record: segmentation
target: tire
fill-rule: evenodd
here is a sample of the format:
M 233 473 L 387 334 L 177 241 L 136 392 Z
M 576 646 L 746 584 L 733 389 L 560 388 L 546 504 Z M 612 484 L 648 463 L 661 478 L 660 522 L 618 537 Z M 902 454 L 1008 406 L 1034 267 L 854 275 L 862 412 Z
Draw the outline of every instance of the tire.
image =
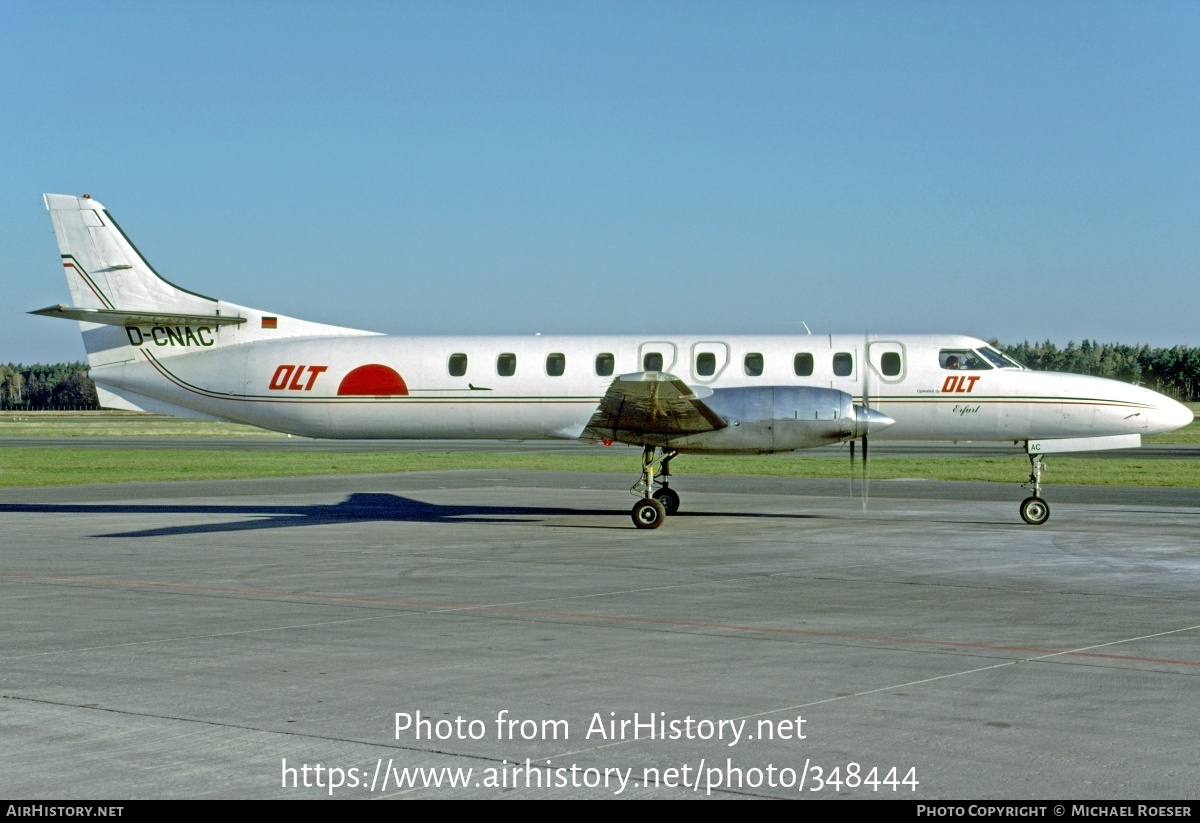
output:
M 663 504 L 654 499 L 642 499 L 635 504 L 631 512 L 632 521 L 638 529 L 655 529 L 661 526 L 667 517 Z
M 673 515 L 679 510 L 680 502 L 680 497 L 675 491 L 669 488 L 661 488 L 654 492 L 653 497 L 661 503 L 667 515 Z
M 1039 525 L 1043 524 L 1048 520 L 1050 513 L 1050 507 L 1044 500 L 1038 497 L 1028 497 L 1020 505 L 1020 515 L 1025 522 L 1031 525 Z

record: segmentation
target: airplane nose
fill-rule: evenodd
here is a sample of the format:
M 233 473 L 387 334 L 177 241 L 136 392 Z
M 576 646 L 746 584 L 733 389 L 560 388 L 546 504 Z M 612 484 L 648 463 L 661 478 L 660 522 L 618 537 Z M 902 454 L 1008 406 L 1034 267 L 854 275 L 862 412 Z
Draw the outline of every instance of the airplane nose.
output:
M 895 420 L 876 410 L 868 410 L 858 405 L 854 406 L 858 436 L 869 434 L 874 434 L 890 426 L 895 424 Z
M 1169 432 L 1190 425 L 1194 419 L 1193 412 L 1181 403 L 1160 395 L 1154 409 L 1150 414 L 1150 419 L 1147 428 L 1147 432 L 1152 434 Z

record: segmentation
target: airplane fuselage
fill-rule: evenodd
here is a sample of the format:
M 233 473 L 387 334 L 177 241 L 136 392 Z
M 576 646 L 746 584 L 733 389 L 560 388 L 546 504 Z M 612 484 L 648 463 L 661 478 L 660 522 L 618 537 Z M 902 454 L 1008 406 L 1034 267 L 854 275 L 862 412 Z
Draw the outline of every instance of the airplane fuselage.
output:
M 1093 377 L 1032 371 L 976 353 L 993 351 L 984 341 L 960 335 L 860 335 L 637 337 L 599 336 L 505 336 L 423 337 L 363 336 L 295 338 L 220 346 L 227 329 L 161 326 L 127 330 L 135 358 L 91 370 L 98 385 L 124 389 L 216 417 L 309 437 L 404 439 L 449 438 L 506 439 L 578 439 L 615 375 L 644 371 L 669 372 L 691 385 L 721 390 L 763 387 L 821 387 L 839 391 L 897 421 L 876 435 L 883 440 L 1015 440 L 1149 434 L 1181 426 L 1176 403 L 1141 387 Z M 959 369 L 945 366 L 948 356 L 964 358 Z M 757 446 L 746 451 L 775 451 Z

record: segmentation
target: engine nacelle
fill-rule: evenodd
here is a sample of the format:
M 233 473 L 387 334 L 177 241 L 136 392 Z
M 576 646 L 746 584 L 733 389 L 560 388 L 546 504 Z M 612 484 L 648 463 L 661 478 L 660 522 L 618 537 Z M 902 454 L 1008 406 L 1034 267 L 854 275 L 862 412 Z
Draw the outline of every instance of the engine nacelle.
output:
M 856 406 L 848 393 L 833 389 L 814 387 L 766 386 L 716 389 L 703 402 L 730 425 L 720 430 L 670 438 L 668 446 L 683 452 L 770 453 L 817 447 L 855 438 L 878 431 L 895 422 L 885 415 Z

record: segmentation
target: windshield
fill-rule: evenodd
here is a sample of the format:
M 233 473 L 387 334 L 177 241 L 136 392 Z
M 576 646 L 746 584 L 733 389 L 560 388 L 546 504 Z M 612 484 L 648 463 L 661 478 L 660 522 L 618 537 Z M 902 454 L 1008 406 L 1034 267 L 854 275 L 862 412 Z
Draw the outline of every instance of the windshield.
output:
M 942 349 L 939 353 L 939 363 L 943 369 L 952 370 L 988 370 L 993 367 L 989 364 L 974 351 L 967 349 Z
M 1024 366 L 1010 357 L 989 347 L 984 347 L 978 351 L 993 364 L 998 368 L 1019 368 L 1024 369 Z

